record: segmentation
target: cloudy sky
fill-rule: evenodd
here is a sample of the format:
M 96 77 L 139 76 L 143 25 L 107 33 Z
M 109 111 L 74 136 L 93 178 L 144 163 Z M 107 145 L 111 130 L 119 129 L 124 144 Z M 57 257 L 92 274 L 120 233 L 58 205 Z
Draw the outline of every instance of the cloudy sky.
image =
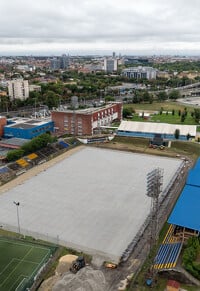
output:
M 115 51 L 117 52 L 139 54 L 164 54 L 168 53 L 181 54 L 200 54 L 200 0 L 194 0 L 88 0 L 0 0 L 0 55 L 5 54 L 49 54 L 47 55 L 66 53 L 93 53 Z

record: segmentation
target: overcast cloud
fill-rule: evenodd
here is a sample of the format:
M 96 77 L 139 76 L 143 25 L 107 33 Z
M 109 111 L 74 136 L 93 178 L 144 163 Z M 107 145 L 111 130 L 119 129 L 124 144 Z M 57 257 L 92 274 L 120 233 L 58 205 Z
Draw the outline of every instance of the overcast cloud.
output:
M 94 52 L 100 50 L 108 50 L 140 52 L 159 53 L 171 51 L 178 53 L 200 52 L 200 19 L 199 15 L 200 9 L 200 0 L 194 0 L 187 1 L 183 0 L 78 0 L 0 0 L 0 53 L 38 53 L 46 52 L 50 54 L 61 52 L 83 51 Z

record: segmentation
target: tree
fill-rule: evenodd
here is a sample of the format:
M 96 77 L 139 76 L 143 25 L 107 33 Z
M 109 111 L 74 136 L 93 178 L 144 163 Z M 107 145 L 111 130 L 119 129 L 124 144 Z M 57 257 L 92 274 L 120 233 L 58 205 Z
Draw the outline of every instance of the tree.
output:
M 167 99 L 168 97 L 165 91 L 160 91 L 162 92 L 159 92 L 157 96 L 159 101 L 163 101 Z
M 44 94 L 45 99 L 45 103 L 50 109 L 54 107 L 58 107 L 59 102 L 59 98 L 60 96 L 52 91 L 48 91 L 48 92 Z
M 169 94 L 169 99 L 175 100 L 179 98 L 180 98 L 180 92 L 177 90 L 172 90 Z
M 184 122 L 186 117 L 184 113 L 184 111 L 181 115 L 181 122 L 183 123 Z
M 132 110 L 129 106 L 128 108 L 123 108 L 123 118 L 127 118 L 128 116 L 132 116 L 133 111 Z
M 180 134 L 180 130 L 178 129 L 176 129 L 174 133 L 175 139 L 179 139 Z
M 9 162 L 12 161 L 14 161 L 20 158 L 24 155 L 24 150 L 22 149 L 15 149 L 17 150 L 12 150 L 7 153 L 7 157 L 6 157 Z
M 113 101 L 116 99 L 112 96 L 108 95 L 106 97 L 105 95 L 105 100 L 106 102 Z
M 196 122 L 199 123 L 200 119 L 200 109 L 195 108 L 194 111 L 194 115 L 193 116 Z
M 34 138 L 29 142 L 28 142 L 21 147 L 25 154 L 30 154 L 28 153 L 34 152 L 46 146 L 47 146 L 47 144 L 52 142 L 53 140 L 53 139 L 50 134 L 46 133 L 44 133 Z
M 144 91 L 143 96 L 143 101 L 151 103 L 153 102 L 153 99 L 151 95 L 148 91 Z

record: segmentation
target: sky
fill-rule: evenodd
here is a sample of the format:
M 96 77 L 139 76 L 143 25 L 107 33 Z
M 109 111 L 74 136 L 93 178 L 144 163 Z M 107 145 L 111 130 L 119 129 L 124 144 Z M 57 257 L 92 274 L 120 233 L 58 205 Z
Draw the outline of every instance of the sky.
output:
M 0 55 L 11 54 L 17 55 L 42 54 L 52 55 L 65 53 L 74 54 L 98 54 L 115 51 L 116 53 L 145 55 L 146 54 L 183 54 L 200 55 L 200 19 L 199 15 L 200 9 L 200 0 L 192 0 L 188 1 L 184 0 L 15 0 L 11 1 L 5 0 L 0 0 Z

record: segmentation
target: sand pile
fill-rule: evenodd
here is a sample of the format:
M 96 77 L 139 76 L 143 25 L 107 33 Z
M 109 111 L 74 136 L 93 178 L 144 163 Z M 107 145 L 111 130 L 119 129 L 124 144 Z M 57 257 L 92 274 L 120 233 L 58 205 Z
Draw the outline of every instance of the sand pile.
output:
M 55 291 L 105 291 L 106 289 L 106 284 L 104 275 L 101 271 L 97 270 L 93 270 L 91 267 L 87 266 L 88 267 L 85 267 L 80 270 L 75 274 L 68 272 L 55 284 L 52 290 Z

